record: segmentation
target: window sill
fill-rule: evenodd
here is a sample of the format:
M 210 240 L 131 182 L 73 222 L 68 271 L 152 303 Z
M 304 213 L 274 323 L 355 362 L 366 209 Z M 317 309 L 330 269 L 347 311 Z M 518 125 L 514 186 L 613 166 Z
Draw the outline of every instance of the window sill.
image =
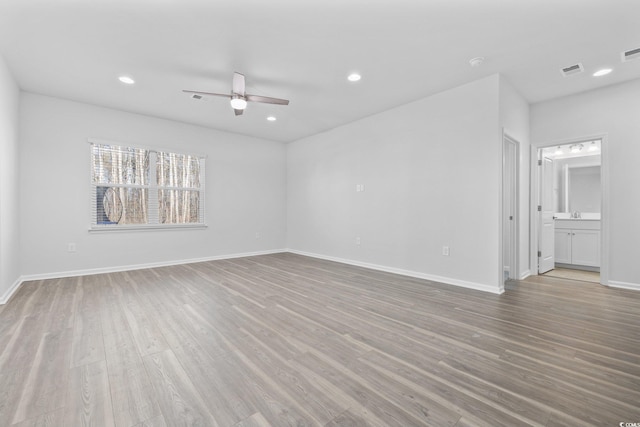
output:
M 109 225 L 98 225 L 90 227 L 88 231 L 91 233 L 101 233 L 124 232 L 156 231 L 175 230 L 184 230 L 205 229 L 209 226 L 205 224 L 172 224 L 168 225 L 123 225 L 119 226 Z

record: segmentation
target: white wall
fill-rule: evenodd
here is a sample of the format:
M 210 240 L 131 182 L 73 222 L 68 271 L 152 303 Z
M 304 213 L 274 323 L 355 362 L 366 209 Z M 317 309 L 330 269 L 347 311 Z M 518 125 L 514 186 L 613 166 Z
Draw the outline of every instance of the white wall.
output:
M 148 264 L 166 263 L 240 253 L 279 250 L 285 247 L 285 221 L 286 157 L 284 144 L 245 136 L 28 93 L 23 93 L 21 99 L 20 126 L 21 261 L 21 273 L 29 277 Z M 89 201 L 90 191 L 89 146 L 86 139 L 91 137 L 127 143 L 207 154 L 206 197 L 206 230 L 173 230 L 111 233 L 89 233 L 90 214 Z M 76 243 L 77 253 L 67 253 L 68 243 Z M 261 239 L 256 239 L 256 232 L 261 233 Z
M 504 132 L 519 143 L 519 186 L 518 225 L 518 271 L 517 275 L 521 280 L 531 274 L 530 261 L 530 229 L 529 225 L 530 209 L 530 126 L 529 120 L 530 114 L 529 104 L 513 87 L 504 77 L 500 75 L 499 84 L 499 100 L 500 124 Z
M 501 290 L 499 253 L 501 162 L 502 142 L 499 118 L 499 76 L 494 75 L 296 142 L 287 146 L 287 183 L 288 247 L 295 251 L 401 271 L 450 283 L 496 292 Z M 450 256 L 442 256 L 442 246 L 450 246 Z M 364 192 L 356 192 L 356 184 L 364 184 Z M 356 236 L 361 238 L 361 245 L 355 245 Z
M 637 116 L 640 109 L 640 79 L 629 82 L 533 105 L 531 109 L 531 126 L 532 144 L 538 146 L 556 142 L 603 134 L 607 135 L 603 152 L 603 162 L 608 162 L 608 182 L 606 186 L 609 196 L 609 242 L 610 250 L 607 255 L 609 263 L 609 284 L 640 289 L 640 265 L 637 253 L 640 230 L 640 201 L 638 185 L 640 181 L 640 121 Z
M 10 72 L 3 57 L 0 55 L 0 304 L 4 303 L 12 290 L 17 284 L 20 275 L 19 266 L 19 208 L 18 185 L 19 176 L 18 161 L 18 131 L 19 89 Z

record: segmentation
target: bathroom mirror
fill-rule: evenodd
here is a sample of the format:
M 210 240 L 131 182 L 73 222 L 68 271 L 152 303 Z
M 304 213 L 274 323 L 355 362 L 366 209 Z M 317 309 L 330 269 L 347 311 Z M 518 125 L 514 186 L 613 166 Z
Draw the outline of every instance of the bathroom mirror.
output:
M 600 213 L 601 207 L 601 187 L 600 183 L 601 177 L 601 166 L 584 166 L 582 167 L 570 167 L 568 170 L 568 212 L 577 212 Z
M 554 181 L 554 190 L 556 197 L 556 212 L 561 213 L 571 213 L 575 212 L 599 214 L 601 210 L 601 160 L 599 155 L 594 156 L 559 159 L 554 160 L 555 177 Z

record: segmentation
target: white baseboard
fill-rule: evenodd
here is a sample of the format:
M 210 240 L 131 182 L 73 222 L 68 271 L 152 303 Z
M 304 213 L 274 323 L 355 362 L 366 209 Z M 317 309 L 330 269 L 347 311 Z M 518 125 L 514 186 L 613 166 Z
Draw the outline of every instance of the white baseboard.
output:
M 531 276 L 531 271 L 529 270 L 523 271 L 519 278 L 519 280 L 524 280 L 530 276 Z
M 401 275 L 411 277 L 467 288 L 496 294 L 500 294 L 504 292 L 504 286 L 494 287 L 488 285 L 439 276 L 423 273 L 363 262 L 306 252 L 287 248 L 286 252 L 288 252 L 300 255 L 357 266 Z
M 609 281 L 607 285 L 610 287 L 625 289 L 640 291 L 640 284 L 626 282 L 616 281 Z
M 150 263 L 121 266 L 99 268 L 47 273 L 21 276 L 4 295 L 0 298 L 0 305 L 5 304 L 16 291 L 23 282 L 38 280 L 42 280 L 98 274 L 144 269 L 202 262 L 220 260 L 272 254 L 286 252 L 285 248 L 273 250 L 230 254 L 199 258 Z
M 7 303 L 11 297 L 17 290 L 24 280 L 20 276 L 2 296 L 0 296 L 0 305 L 3 305 Z

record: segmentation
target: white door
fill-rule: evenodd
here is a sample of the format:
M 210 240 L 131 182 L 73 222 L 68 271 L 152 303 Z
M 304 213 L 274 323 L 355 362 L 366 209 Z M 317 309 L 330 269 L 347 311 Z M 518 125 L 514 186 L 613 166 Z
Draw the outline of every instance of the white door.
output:
M 541 176 L 540 203 L 539 207 L 540 215 L 540 222 L 539 261 L 538 273 L 542 274 L 551 270 L 554 268 L 554 235 L 555 231 L 554 220 L 554 195 L 553 191 L 554 173 L 554 166 L 553 159 L 543 157 L 541 163 Z
M 503 278 L 505 281 L 510 279 L 514 280 L 517 279 L 517 243 L 516 236 L 517 230 L 516 226 L 517 194 L 517 169 L 518 150 L 517 143 L 509 138 L 505 137 L 503 143 Z

